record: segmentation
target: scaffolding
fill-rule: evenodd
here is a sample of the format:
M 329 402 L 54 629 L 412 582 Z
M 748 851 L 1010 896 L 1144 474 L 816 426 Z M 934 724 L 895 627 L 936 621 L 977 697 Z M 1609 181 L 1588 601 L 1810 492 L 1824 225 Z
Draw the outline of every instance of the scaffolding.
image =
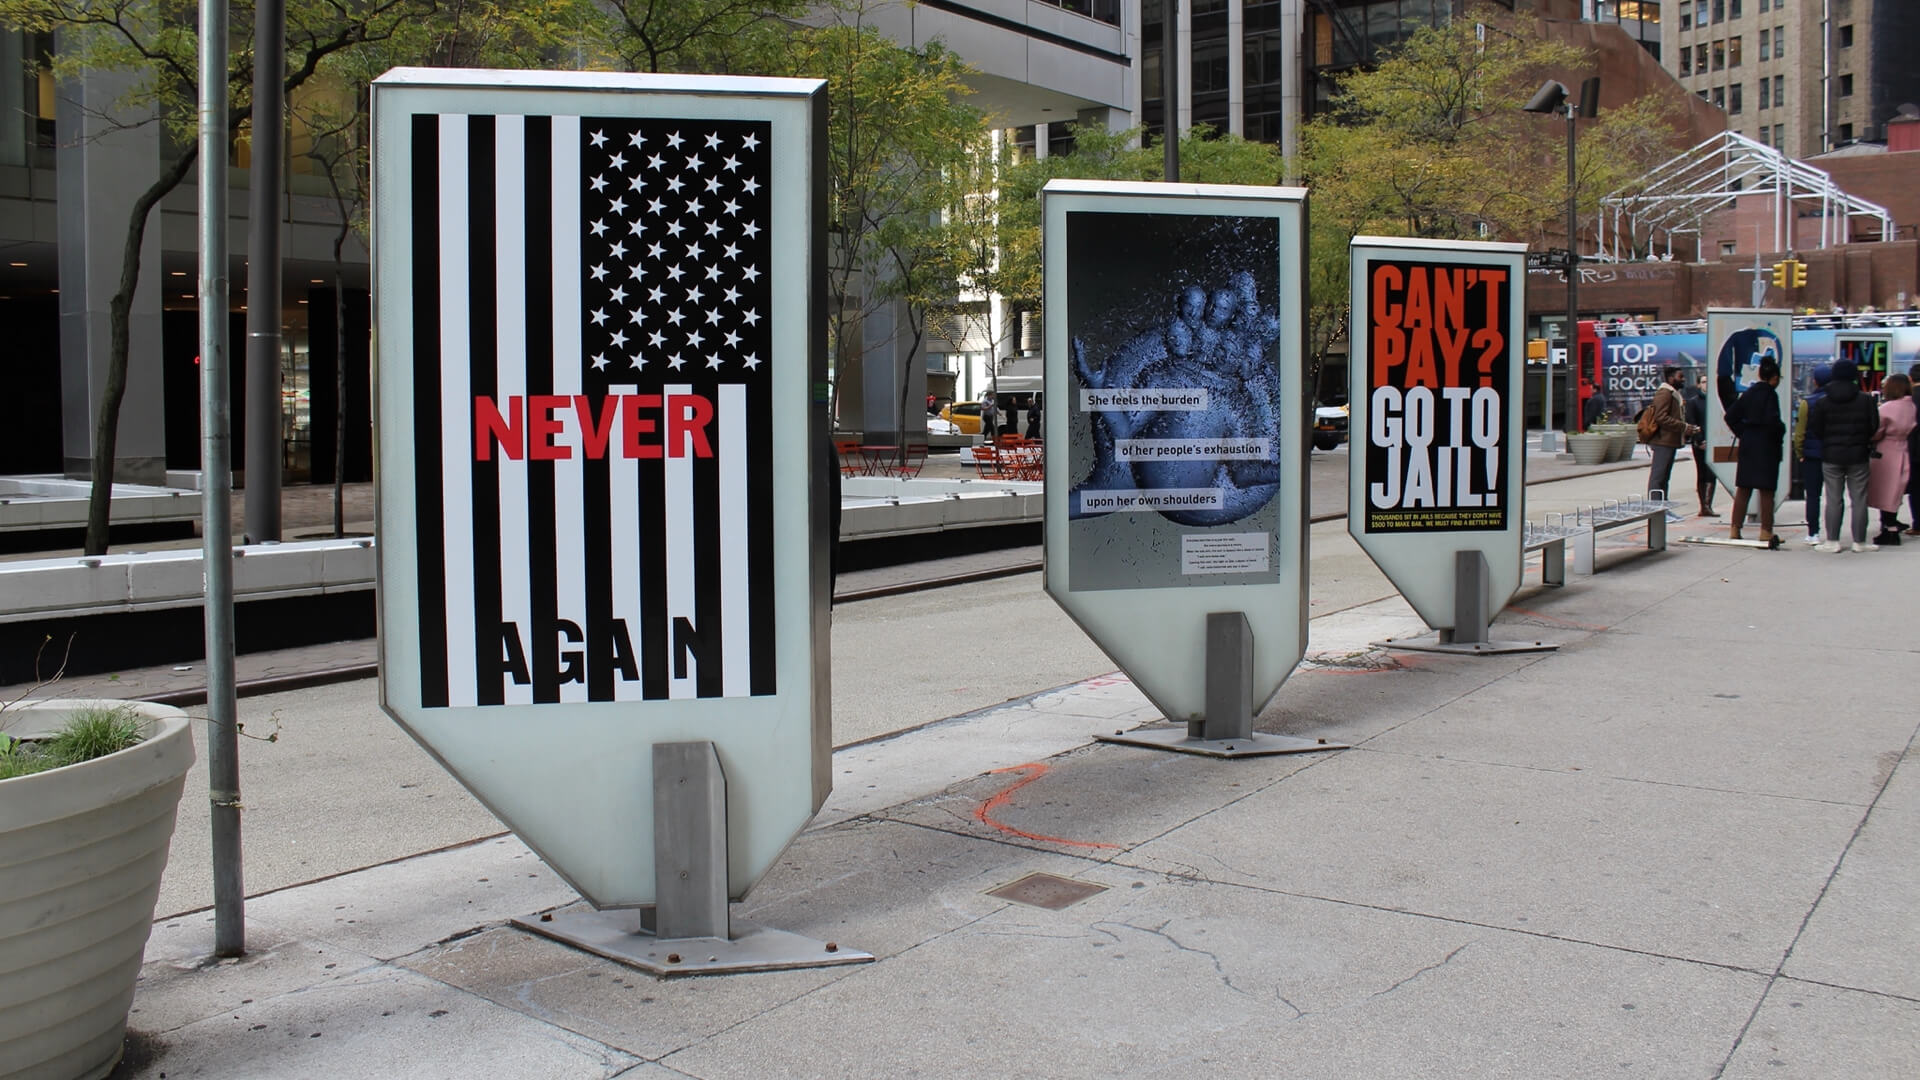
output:
M 1828 172 L 1788 157 L 1771 147 L 1729 130 L 1714 136 L 1652 170 L 1633 185 L 1602 198 L 1597 239 L 1601 258 L 1612 261 L 1655 257 L 1656 243 L 1664 238 L 1666 256 L 1672 257 L 1675 238 L 1692 234 L 1696 246 L 1694 261 L 1704 260 L 1702 221 L 1709 215 L 1732 206 L 1740 196 L 1770 195 L 1774 252 L 1794 248 L 1793 222 L 1801 215 L 1820 218 L 1819 249 L 1855 241 L 1855 218 L 1877 223 L 1878 236 L 1859 234 L 1858 239 L 1890 240 L 1895 229 L 1888 209 L 1839 189 Z

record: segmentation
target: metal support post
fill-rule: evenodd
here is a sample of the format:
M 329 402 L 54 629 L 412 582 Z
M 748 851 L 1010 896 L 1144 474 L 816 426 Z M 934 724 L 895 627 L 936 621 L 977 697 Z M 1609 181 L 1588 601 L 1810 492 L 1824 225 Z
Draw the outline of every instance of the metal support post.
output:
M 1253 642 L 1250 624 L 1242 611 L 1208 613 L 1205 630 L 1205 716 L 1189 718 L 1184 727 L 1150 728 L 1096 737 L 1102 741 L 1218 757 L 1242 757 L 1346 749 L 1346 744 L 1254 732 L 1253 727 L 1257 705 L 1252 699 Z
M 725 775 L 712 741 L 653 744 L 652 751 L 655 905 L 631 910 L 597 911 L 583 905 L 514 920 L 514 925 L 606 958 L 662 976 L 770 971 L 871 962 L 873 954 L 730 918 Z
M 661 938 L 729 938 L 725 780 L 712 742 L 654 744 L 653 751 L 654 854 L 657 902 L 654 933 Z
M 201 396 L 204 598 L 211 854 L 214 902 L 214 955 L 222 957 L 241 956 L 245 947 L 237 714 L 234 662 L 233 556 L 230 517 L 232 459 L 229 391 L 226 152 L 227 146 L 228 15 L 226 3 L 202 2 L 200 9 L 199 117 L 200 197 L 199 316 Z
M 1494 613 L 1490 599 L 1490 572 L 1484 553 L 1478 549 L 1464 549 L 1455 551 L 1454 626 L 1436 629 L 1433 634 L 1405 640 L 1390 639 L 1374 644 L 1383 647 L 1415 651 L 1484 655 L 1558 650 L 1559 645 L 1538 641 L 1493 641 L 1488 636 Z
M 243 523 L 246 543 L 264 543 L 281 541 L 282 446 L 281 267 L 280 238 L 284 109 L 285 0 L 259 0 L 255 9 L 255 42 L 247 309 L 248 346 L 245 353 L 247 430 L 244 450 L 245 476 Z

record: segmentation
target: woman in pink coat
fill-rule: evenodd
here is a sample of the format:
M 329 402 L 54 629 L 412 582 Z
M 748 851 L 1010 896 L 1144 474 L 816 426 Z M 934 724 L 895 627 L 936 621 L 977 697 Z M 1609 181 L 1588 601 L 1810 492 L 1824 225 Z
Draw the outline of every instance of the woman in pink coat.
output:
M 1883 545 L 1899 545 L 1901 530 L 1897 514 L 1908 488 L 1913 464 L 1909 459 L 1908 437 L 1920 419 L 1908 376 L 1893 374 L 1883 381 L 1878 431 L 1872 438 L 1869 477 L 1868 505 L 1881 512 L 1881 532 L 1874 542 Z

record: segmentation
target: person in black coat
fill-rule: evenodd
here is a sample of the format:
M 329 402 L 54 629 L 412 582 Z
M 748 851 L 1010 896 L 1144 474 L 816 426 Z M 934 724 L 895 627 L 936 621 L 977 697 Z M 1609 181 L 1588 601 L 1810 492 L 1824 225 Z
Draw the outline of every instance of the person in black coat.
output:
M 1708 398 L 1706 391 L 1706 376 L 1702 374 L 1684 396 L 1685 404 L 1684 413 L 1686 421 L 1694 433 L 1687 441 L 1692 452 L 1696 476 L 1696 492 L 1699 502 L 1699 517 L 1719 517 L 1712 504 L 1717 482 L 1708 459 L 1704 430 Z
M 1878 409 L 1872 398 L 1859 389 L 1857 364 L 1849 359 L 1835 362 L 1825 398 L 1816 403 L 1809 412 L 1807 436 L 1821 440 L 1824 489 L 1824 518 L 1822 535 L 1826 538 L 1818 550 L 1835 553 L 1841 550 L 1840 530 L 1844 508 L 1843 491 L 1851 507 L 1851 525 L 1853 545 L 1864 552 L 1878 549 L 1867 541 L 1868 520 L 1867 497 L 1870 443 L 1879 423 Z
M 1759 498 L 1760 531 L 1758 539 L 1769 544 L 1773 541 L 1774 508 L 1781 463 L 1784 457 L 1787 429 L 1781 417 L 1778 387 L 1782 374 L 1777 359 L 1767 355 L 1760 362 L 1759 379 L 1741 394 L 1726 419 L 1740 441 L 1729 538 L 1740 540 L 1751 497 L 1757 491 Z

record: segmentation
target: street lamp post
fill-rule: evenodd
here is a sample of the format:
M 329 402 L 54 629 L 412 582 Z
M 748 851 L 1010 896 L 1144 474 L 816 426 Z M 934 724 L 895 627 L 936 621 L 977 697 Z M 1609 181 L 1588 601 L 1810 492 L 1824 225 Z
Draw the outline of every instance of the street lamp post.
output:
M 1594 116 L 1598 109 L 1599 78 L 1593 77 L 1583 81 L 1578 99 L 1571 96 L 1566 86 L 1555 80 L 1545 82 L 1522 110 L 1537 113 L 1565 113 L 1567 125 L 1566 229 L 1568 253 L 1564 269 L 1567 285 L 1566 355 L 1568 368 L 1565 393 L 1567 426 L 1570 431 L 1577 427 L 1578 319 L 1578 283 L 1576 153 L 1576 121 L 1579 116 Z M 1549 356 L 1544 394 L 1545 412 L 1542 450 L 1558 449 L 1553 426 L 1553 391 L 1551 361 Z

